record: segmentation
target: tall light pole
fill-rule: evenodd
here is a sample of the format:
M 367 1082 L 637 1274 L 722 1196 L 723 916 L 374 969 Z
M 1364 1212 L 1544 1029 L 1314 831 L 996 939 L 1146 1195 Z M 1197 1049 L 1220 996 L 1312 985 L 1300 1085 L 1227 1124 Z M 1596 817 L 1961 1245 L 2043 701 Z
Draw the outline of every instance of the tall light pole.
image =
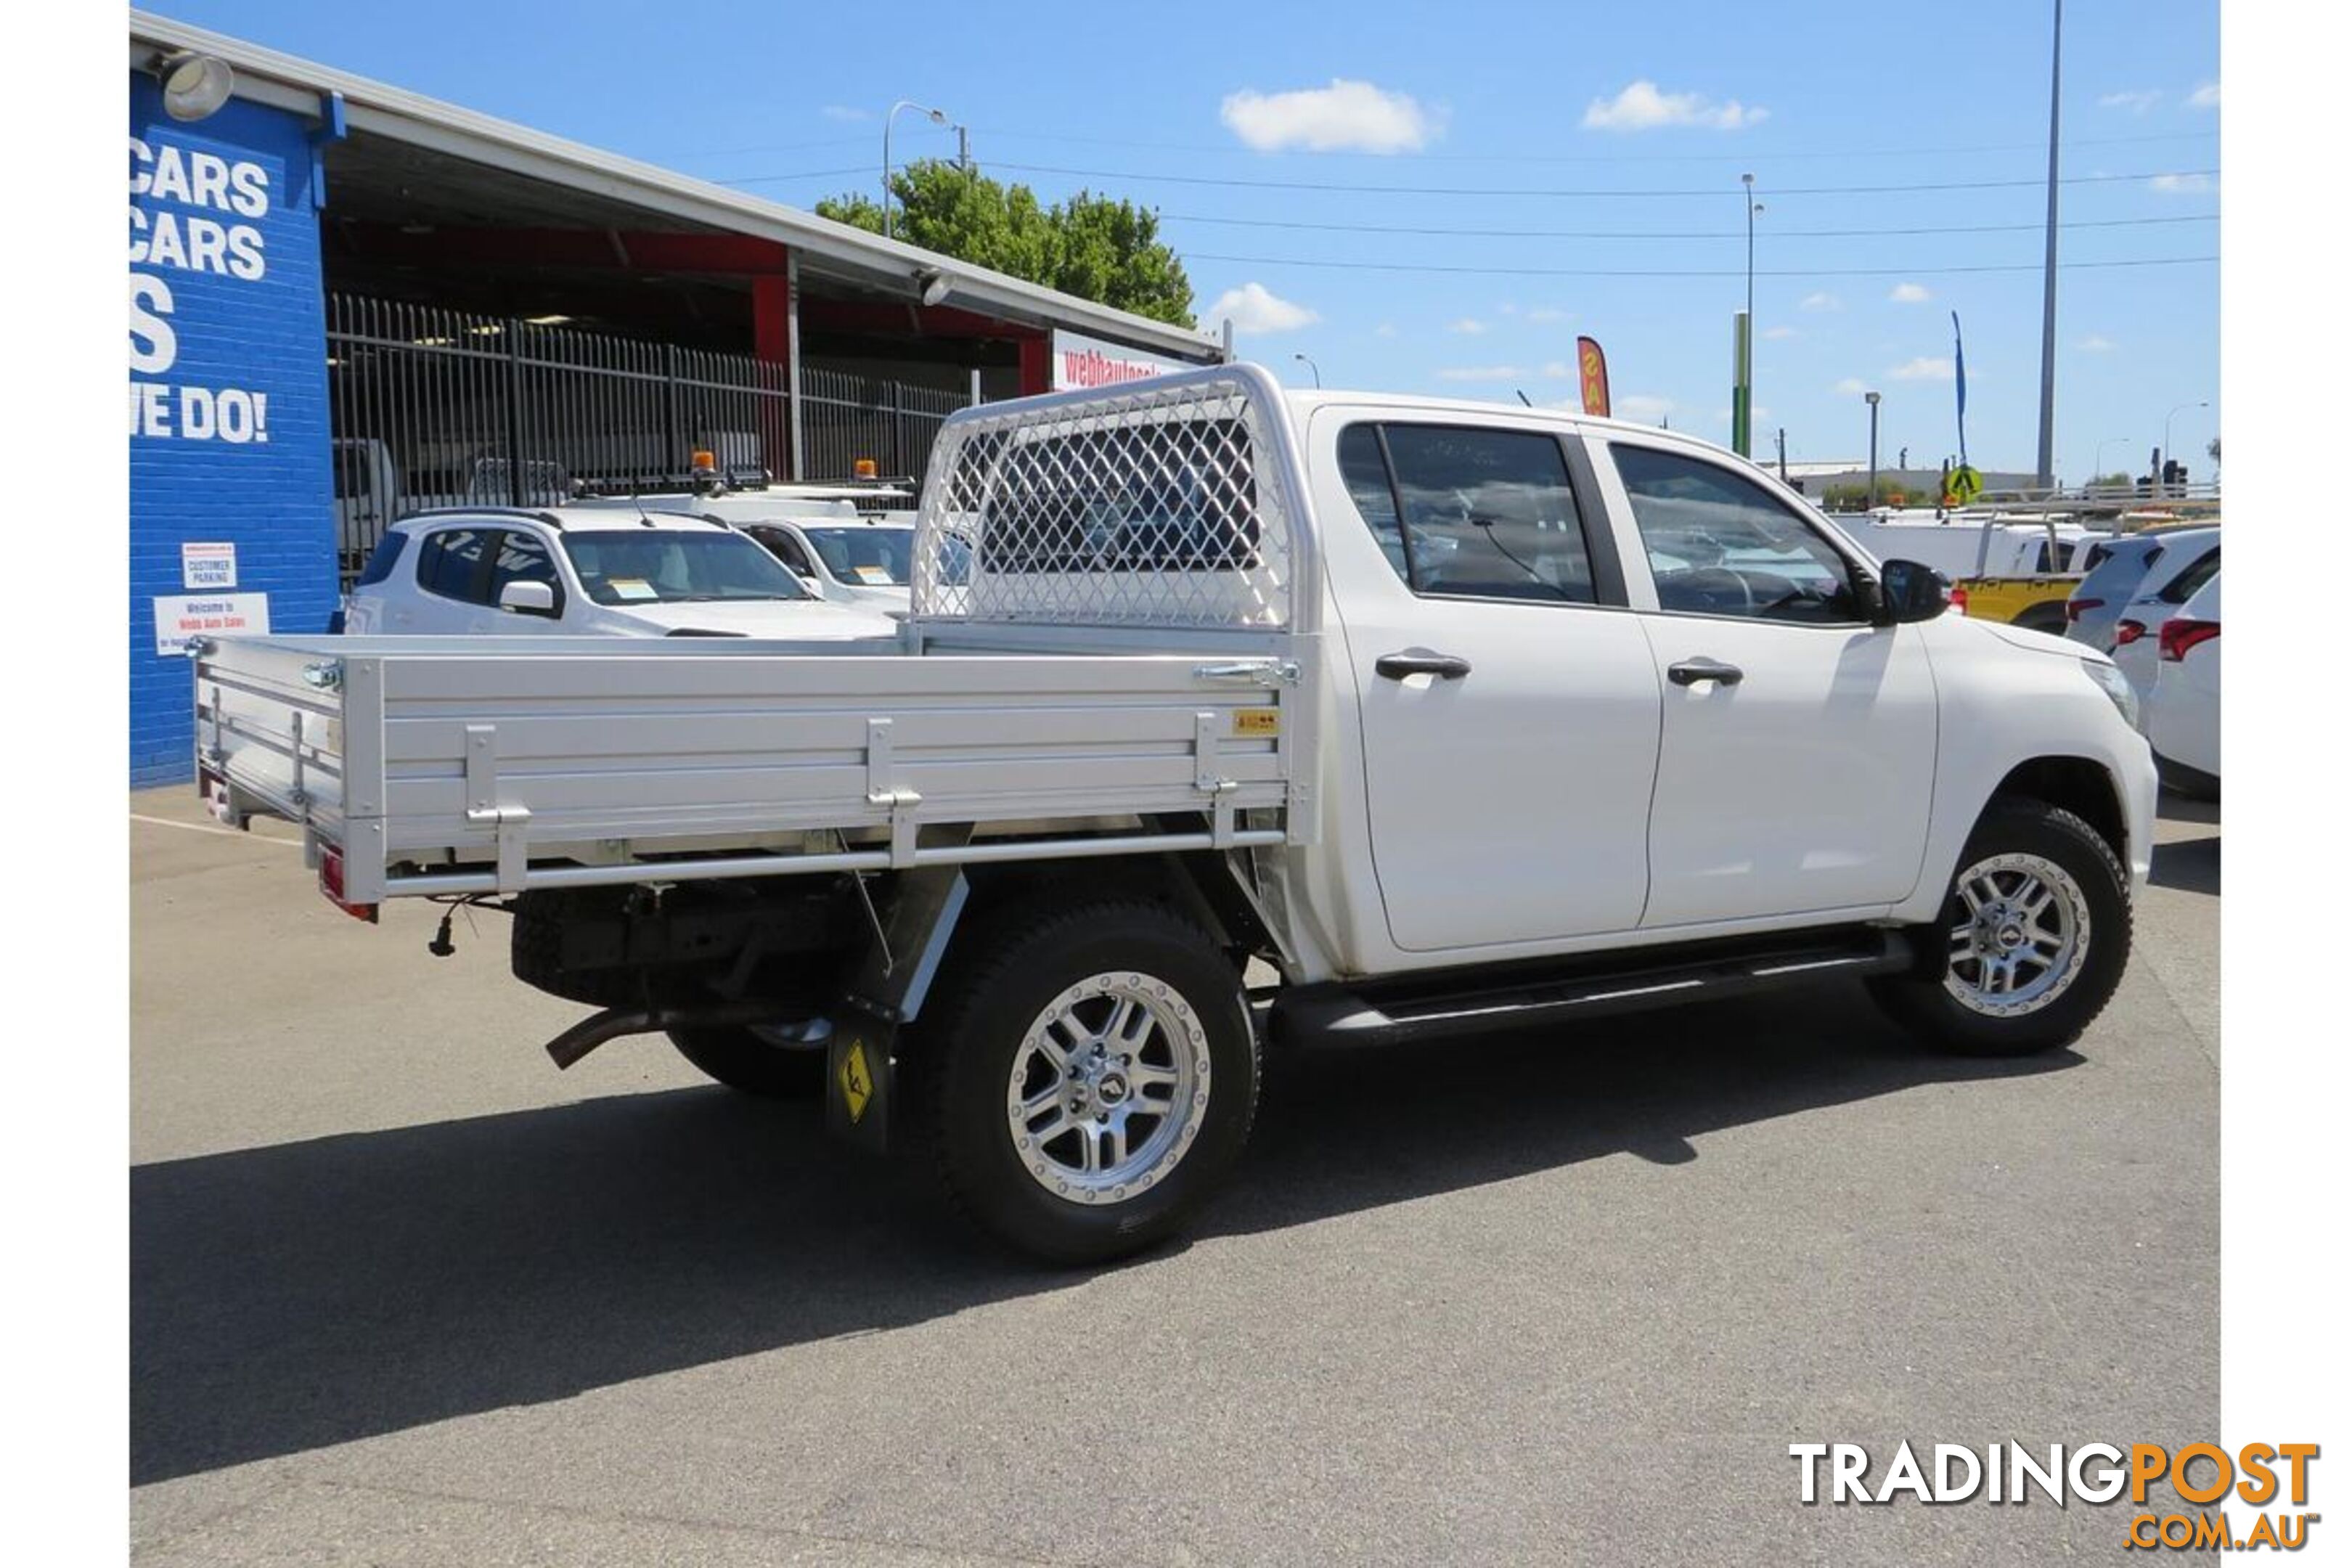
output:
M 1307 365 L 1313 376 L 1314 384 L 1318 390 L 1321 386 L 1319 370 L 1315 362 L 1304 353 L 1294 353 L 1294 359 Z
M 2063 0 L 2053 0 L 2052 73 L 2045 242 L 2044 292 L 2042 319 L 2041 396 L 2036 487 L 2047 491 L 2053 484 L 2055 321 L 2057 279 L 2060 105 L 2060 46 L 2063 28 Z
M 1864 512 L 1875 509 L 1878 486 L 1878 442 L 1880 392 L 1868 390 L 1864 395 L 1869 409 L 1870 426 L 1869 447 L 1869 483 L 1864 500 Z
M 901 100 L 893 103 L 886 115 L 882 179 L 882 211 L 885 238 L 894 237 L 890 178 L 892 167 L 891 130 L 896 114 L 906 108 L 921 111 L 934 124 L 945 127 L 950 123 L 944 110 L 925 106 L 912 100 Z M 961 137 L 963 128 L 958 127 Z
M 2170 456 L 2169 431 L 2172 419 L 2179 412 L 2192 407 L 2201 409 L 2210 407 L 2210 401 L 2200 400 L 2177 405 L 2168 412 L 2165 422 L 2162 458 L 2164 465 L 2168 466 Z
M 2106 446 L 2131 439 L 2131 437 L 2110 437 L 2101 439 L 2095 448 L 2095 460 L 2090 482 L 2095 485 L 2104 478 L 2104 450 Z
M 1762 209 L 1753 199 L 1754 174 L 1746 172 L 1742 176 L 1747 218 L 1746 308 L 1751 320 L 1753 316 L 1754 237 L 1754 216 Z
M 1762 207 L 1753 200 L 1754 174 L 1743 173 L 1742 178 L 1747 240 L 1746 284 L 1743 312 L 1738 321 L 1735 336 L 1734 448 L 1741 457 L 1749 457 L 1752 447 L 1753 389 L 1753 338 L 1754 217 Z

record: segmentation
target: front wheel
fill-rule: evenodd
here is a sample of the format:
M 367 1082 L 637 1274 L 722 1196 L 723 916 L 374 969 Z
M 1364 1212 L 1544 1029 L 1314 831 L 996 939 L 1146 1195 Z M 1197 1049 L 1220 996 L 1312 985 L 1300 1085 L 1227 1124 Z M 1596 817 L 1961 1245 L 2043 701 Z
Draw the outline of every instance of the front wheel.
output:
M 2063 1046 L 2075 1040 L 2108 1003 L 2122 977 L 2131 942 L 2132 918 L 2127 879 L 2113 850 L 2082 817 L 2040 802 L 2006 801 L 1997 803 L 1970 837 L 1947 902 L 1943 924 L 1936 935 L 1947 943 L 1948 962 L 1939 978 L 1890 977 L 1872 982 L 1873 996 L 1899 1024 L 1946 1049 L 1976 1056 L 2020 1056 Z
M 935 991 L 937 1013 L 923 1019 L 915 1055 L 934 1159 L 950 1201 L 997 1237 L 1036 1258 L 1060 1264 L 1100 1263 L 1140 1249 L 1175 1232 L 1219 1190 L 1244 1146 L 1255 1113 L 1259 1053 L 1235 968 L 1205 931 L 1184 917 L 1150 903 L 1120 900 L 1073 906 L 1030 902 L 997 912 L 990 933 Z

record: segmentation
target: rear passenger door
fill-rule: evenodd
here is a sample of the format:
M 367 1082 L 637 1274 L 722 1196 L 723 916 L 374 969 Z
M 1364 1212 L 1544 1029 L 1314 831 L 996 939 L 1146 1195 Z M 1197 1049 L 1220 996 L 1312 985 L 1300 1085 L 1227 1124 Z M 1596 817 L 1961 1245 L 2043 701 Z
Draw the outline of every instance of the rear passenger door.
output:
M 1366 814 L 1378 889 L 1392 945 L 1410 953 L 1519 947 L 1636 928 L 1647 890 L 1644 835 L 1660 723 L 1658 681 L 1614 558 L 1576 440 L 1554 424 L 1395 419 L 1326 406 L 1312 426 L 1323 536 L 1360 715 Z

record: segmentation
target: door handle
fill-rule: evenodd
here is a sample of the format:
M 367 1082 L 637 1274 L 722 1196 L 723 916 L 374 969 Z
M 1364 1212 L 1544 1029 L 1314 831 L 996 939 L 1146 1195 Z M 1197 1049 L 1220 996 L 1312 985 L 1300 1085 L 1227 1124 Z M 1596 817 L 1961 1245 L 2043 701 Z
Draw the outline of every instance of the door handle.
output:
M 1375 662 L 1375 672 L 1381 678 L 1401 681 L 1413 675 L 1429 674 L 1445 680 L 1460 679 L 1471 672 L 1471 662 L 1463 658 L 1435 653 L 1424 648 L 1412 648 L 1380 656 Z
M 1680 660 L 1669 666 L 1667 671 L 1669 681 L 1678 686 L 1688 687 L 1702 681 L 1713 681 L 1727 687 L 1738 685 L 1744 678 L 1744 671 L 1738 667 L 1706 658 Z

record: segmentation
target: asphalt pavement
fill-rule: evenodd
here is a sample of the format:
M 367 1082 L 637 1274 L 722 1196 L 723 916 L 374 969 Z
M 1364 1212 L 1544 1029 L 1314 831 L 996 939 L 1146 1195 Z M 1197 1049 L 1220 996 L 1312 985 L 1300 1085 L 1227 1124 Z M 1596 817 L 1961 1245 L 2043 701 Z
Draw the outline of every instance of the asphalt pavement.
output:
M 327 905 L 282 826 L 230 835 L 173 790 L 132 795 L 131 1539 L 139 1563 L 593 1564 L 2026 1562 L 2119 1551 L 2128 1516 L 2116 1507 L 1801 1506 L 1790 1442 L 2186 1443 L 2217 1432 L 2219 829 L 2213 811 L 2169 802 L 2135 959 L 2116 1000 L 2075 1049 L 2017 1064 L 1956 1061 L 1915 1047 L 1843 984 L 1471 1045 L 1299 1063 L 1282 1081 L 1236 1184 L 1190 1240 L 1114 1270 L 1055 1273 L 1006 1258 L 939 1213 L 914 1174 L 826 1141 L 815 1107 L 750 1103 L 701 1079 L 656 1037 L 620 1040 L 559 1074 L 538 1046 L 584 1012 L 510 980 L 502 916 L 460 918 L 454 958 L 425 952 L 438 911 L 394 905 L 371 928 Z

